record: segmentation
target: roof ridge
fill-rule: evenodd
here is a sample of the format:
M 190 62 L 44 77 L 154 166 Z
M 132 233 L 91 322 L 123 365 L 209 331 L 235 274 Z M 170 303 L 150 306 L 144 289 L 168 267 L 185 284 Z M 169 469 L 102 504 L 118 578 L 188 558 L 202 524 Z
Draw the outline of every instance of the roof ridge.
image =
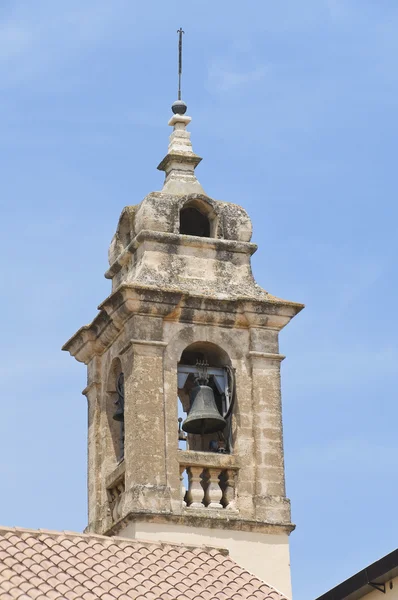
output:
M 52 530 L 43 528 L 35 529 L 16 526 L 9 527 L 0 525 L 0 536 L 3 537 L 8 533 L 20 534 L 27 533 L 35 537 L 44 534 L 55 536 L 64 536 L 68 538 L 80 537 L 84 539 L 97 539 L 103 541 L 109 541 L 110 544 L 114 543 L 117 544 L 121 543 L 136 544 L 140 544 L 146 546 L 153 546 L 162 547 L 169 546 L 191 550 L 199 550 L 209 553 L 215 551 L 222 555 L 230 558 L 228 549 L 221 547 L 213 546 L 206 544 L 187 544 L 175 542 L 138 539 L 119 536 L 107 536 L 102 534 L 78 532 L 65 530 Z

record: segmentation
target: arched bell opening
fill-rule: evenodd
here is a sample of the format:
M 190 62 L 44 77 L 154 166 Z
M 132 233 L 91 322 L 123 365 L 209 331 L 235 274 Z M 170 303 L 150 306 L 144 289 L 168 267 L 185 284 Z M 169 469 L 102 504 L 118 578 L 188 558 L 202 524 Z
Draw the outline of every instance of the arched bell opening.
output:
M 180 211 L 180 223 L 179 230 L 180 234 L 202 237 L 215 237 L 216 221 L 216 216 L 211 205 L 201 200 L 196 199 L 188 202 L 184 205 Z
M 198 342 L 188 346 L 183 352 L 178 367 L 179 428 L 179 447 L 182 448 L 185 442 L 187 450 L 232 453 L 231 418 L 234 400 L 234 374 L 229 357 L 226 352 L 214 344 L 206 342 Z
M 106 408 L 107 420 L 112 443 L 112 448 L 116 462 L 121 462 L 124 458 L 124 376 L 120 359 L 117 358 L 113 360 L 109 373 L 107 384 L 107 395 Z
M 118 227 L 118 232 L 120 240 L 124 248 L 128 246 L 131 241 L 131 227 L 130 222 L 129 215 L 125 210 L 121 216 Z

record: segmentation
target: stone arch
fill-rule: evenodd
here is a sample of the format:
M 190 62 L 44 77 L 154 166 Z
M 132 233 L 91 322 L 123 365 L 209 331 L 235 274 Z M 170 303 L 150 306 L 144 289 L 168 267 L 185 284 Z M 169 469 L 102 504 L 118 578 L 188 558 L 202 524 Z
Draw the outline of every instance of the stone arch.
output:
M 206 361 L 210 365 L 216 367 L 229 366 L 231 362 L 228 353 L 221 347 L 213 342 L 208 341 L 198 340 L 188 345 L 183 351 L 180 358 L 180 362 L 191 365 L 195 365 L 197 360 Z
M 197 341 L 184 348 L 176 369 L 194 369 L 198 363 L 208 364 L 209 378 L 206 385 L 211 388 L 216 408 L 222 417 L 226 413 L 227 405 L 223 386 L 227 384 L 228 374 L 232 375 L 231 360 L 227 352 L 215 343 L 206 341 Z M 189 434 L 186 437 L 187 449 L 196 451 L 207 450 L 213 446 L 221 448 L 225 451 L 230 452 L 232 448 L 231 431 L 231 420 L 227 419 L 225 430 L 215 433 L 210 433 L 205 435 Z M 198 384 L 194 372 L 180 372 L 178 377 L 177 394 L 180 418 L 186 418 L 192 407 L 192 393 Z M 215 370 L 225 375 L 216 374 Z
M 177 400 L 178 392 L 177 369 L 185 349 L 197 343 L 205 343 L 212 344 L 218 347 L 223 355 L 228 357 L 229 363 L 236 373 L 235 387 L 236 395 L 235 407 L 231 416 L 231 446 L 235 447 L 237 438 L 237 427 L 240 420 L 240 395 L 247 403 L 247 397 L 251 395 L 249 365 L 247 357 L 250 341 L 250 334 L 248 329 L 234 329 L 220 328 L 216 326 L 194 323 L 196 324 L 179 324 L 176 329 L 172 327 L 167 338 L 167 345 L 164 352 L 164 366 L 166 389 L 165 399 L 166 403 L 166 419 L 170 445 L 176 443 L 177 420 L 178 416 L 184 417 L 183 412 L 178 413 L 179 400 Z
M 213 238 L 216 237 L 217 221 L 217 216 L 213 206 L 206 200 L 203 198 L 198 197 L 194 198 L 190 198 L 184 202 L 180 209 L 179 218 L 179 234 Z
M 123 248 L 127 247 L 133 238 L 134 236 L 134 221 L 136 206 L 126 206 L 123 210 L 120 217 L 117 229 L 117 233 Z
M 229 365 L 233 366 L 234 361 L 243 357 L 246 353 L 239 340 L 237 340 L 234 331 L 206 325 L 192 324 L 183 327 L 173 336 L 168 340 L 164 358 L 166 370 L 174 370 L 176 364 L 180 362 L 183 351 L 189 346 L 198 343 L 216 346 L 228 356 L 230 361 Z
M 118 462 L 123 458 L 122 447 L 123 449 L 124 425 L 120 422 L 115 420 L 113 416 L 116 410 L 116 402 L 118 397 L 117 384 L 119 378 L 123 371 L 121 362 L 119 358 L 114 358 L 111 364 L 107 378 L 106 393 L 105 406 L 107 421 L 111 442 L 111 448 L 115 461 Z
M 120 216 L 116 232 L 112 239 L 108 252 L 108 261 L 110 266 L 112 266 L 122 252 L 130 243 L 135 235 L 134 228 L 134 224 L 135 206 L 126 206 L 123 210 Z
M 250 332 L 245 329 L 228 329 L 215 326 L 198 324 L 185 324 L 181 323 L 171 327 L 167 333 L 165 340 L 167 344 L 164 351 L 163 360 L 165 383 L 165 414 L 168 442 L 171 448 L 175 443 L 178 447 L 176 434 L 178 426 L 177 418 L 185 416 L 183 412 L 178 413 L 179 402 L 178 393 L 177 368 L 184 350 L 189 346 L 197 342 L 201 343 L 206 342 L 216 345 L 229 357 L 230 365 L 233 369 L 237 367 L 236 378 L 237 401 L 231 421 L 232 429 L 232 444 L 235 445 L 236 441 L 237 424 L 239 419 L 239 398 L 241 393 L 245 397 L 251 394 L 250 385 L 250 377 L 248 373 L 249 366 L 247 360 L 247 354 L 249 350 Z

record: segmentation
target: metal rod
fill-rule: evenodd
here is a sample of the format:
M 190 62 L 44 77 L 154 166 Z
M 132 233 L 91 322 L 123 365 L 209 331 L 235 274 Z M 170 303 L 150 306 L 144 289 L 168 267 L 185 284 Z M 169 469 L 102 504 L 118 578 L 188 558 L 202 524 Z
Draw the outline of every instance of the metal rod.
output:
M 182 64 L 182 36 L 185 32 L 183 31 L 181 27 L 180 28 L 177 32 L 179 34 L 178 55 L 178 100 L 181 100 L 181 86 Z

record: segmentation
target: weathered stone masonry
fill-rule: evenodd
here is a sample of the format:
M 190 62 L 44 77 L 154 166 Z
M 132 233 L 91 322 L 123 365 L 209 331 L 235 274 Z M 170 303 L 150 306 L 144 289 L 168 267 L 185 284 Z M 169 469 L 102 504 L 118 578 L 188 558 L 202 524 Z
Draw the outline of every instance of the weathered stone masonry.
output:
M 146 537 L 155 536 L 173 541 L 195 541 L 199 534 L 206 543 L 225 544 L 242 565 L 290 595 L 288 536 L 292 529 L 289 501 L 285 494 L 280 377 L 279 331 L 302 309 L 302 305 L 274 297 L 257 285 L 252 275 L 250 259 L 257 248 L 251 241 L 252 227 L 248 215 L 240 206 L 214 200 L 205 194 L 194 173 L 200 158 L 194 154 L 186 127 L 190 117 L 175 115 L 169 123 L 174 127 L 168 153 L 159 166 L 167 174 L 163 191 L 149 194 L 141 203 L 123 210 L 109 252 L 109 268 L 105 276 L 112 280 L 112 293 L 99 307 L 99 312 L 91 324 L 80 329 L 64 346 L 77 360 L 86 364 L 88 369 L 87 395 L 89 416 L 88 437 L 88 481 L 89 515 L 88 531 Z M 211 357 L 217 356 L 217 368 L 229 366 L 235 372 L 236 399 L 232 417 L 232 453 L 226 454 L 178 448 L 178 366 L 185 351 Z M 124 372 L 125 426 L 124 460 L 120 462 L 117 449 L 120 432 L 112 419 L 116 376 Z M 190 209 L 187 222 L 197 216 L 208 221 L 209 237 L 181 234 L 182 211 Z M 261 546 L 263 555 L 250 561 L 251 547 L 257 555 Z

